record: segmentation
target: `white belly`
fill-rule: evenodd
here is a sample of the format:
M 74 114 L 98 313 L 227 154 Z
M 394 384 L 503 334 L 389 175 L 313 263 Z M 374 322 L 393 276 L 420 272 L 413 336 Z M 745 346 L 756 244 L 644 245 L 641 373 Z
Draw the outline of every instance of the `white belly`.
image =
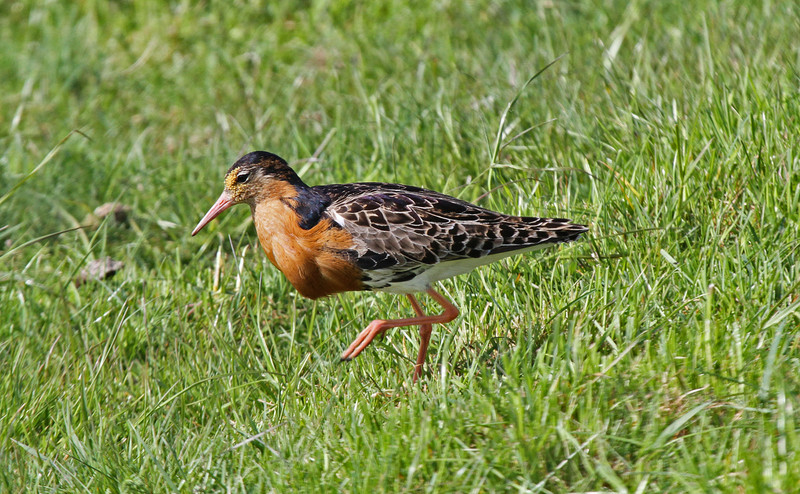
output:
M 380 288 L 375 288 L 374 291 L 378 291 L 402 294 L 422 292 L 438 281 L 467 273 L 479 266 L 492 263 L 507 257 L 556 245 L 551 243 L 537 245 L 529 248 L 489 255 L 481 258 L 470 258 L 460 259 L 438 263 L 409 280 L 398 282 L 392 282 L 387 286 Z M 389 280 L 396 273 L 390 269 L 369 271 L 370 276 L 377 285 L 381 279 Z

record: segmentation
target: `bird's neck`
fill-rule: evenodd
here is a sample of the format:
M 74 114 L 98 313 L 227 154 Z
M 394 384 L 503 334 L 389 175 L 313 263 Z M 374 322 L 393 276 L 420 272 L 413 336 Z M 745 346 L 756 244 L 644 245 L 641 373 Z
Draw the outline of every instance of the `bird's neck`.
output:
M 334 293 L 363 289 L 360 270 L 350 262 L 347 253 L 354 248 L 352 237 L 340 228 L 334 228 L 330 219 L 323 216 L 330 199 L 311 188 L 305 188 L 292 197 L 283 197 L 260 201 L 251 206 L 256 231 L 261 245 L 269 259 L 287 278 L 298 291 L 306 297 L 314 299 Z
M 296 222 L 303 230 L 308 230 L 314 227 L 320 220 L 325 210 L 331 202 L 330 198 L 313 187 L 308 186 L 295 176 L 295 181 L 276 180 L 263 187 L 254 197 L 246 202 L 250 205 L 251 211 L 255 218 L 257 210 L 269 209 L 274 211 L 289 208 L 283 215 L 296 218 Z
M 272 190 L 250 203 L 251 211 L 260 237 L 265 236 L 270 236 L 290 231 L 309 231 L 318 225 L 331 201 L 328 196 L 301 182 L 293 184 L 281 182 L 272 186 Z

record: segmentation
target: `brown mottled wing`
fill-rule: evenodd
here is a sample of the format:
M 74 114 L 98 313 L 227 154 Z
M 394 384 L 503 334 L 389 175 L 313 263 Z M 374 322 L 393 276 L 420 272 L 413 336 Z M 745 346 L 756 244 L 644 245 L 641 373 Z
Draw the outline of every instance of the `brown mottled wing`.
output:
M 331 198 L 326 214 L 356 238 L 356 263 L 364 271 L 389 269 L 397 272 L 398 278 L 392 281 L 402 281 L 403 277 L 412 278 L 431 265 L 439 262 L 467 258 L 475 258 L 532 247 L 543 244 L 571 241 L 587 230 L 586 226 L 570 223 L 568 219 L 523 217 L 504 215 L 440 193 L 420 188 L 396 184 L 374 183 L 317 186 L 313 188 Z

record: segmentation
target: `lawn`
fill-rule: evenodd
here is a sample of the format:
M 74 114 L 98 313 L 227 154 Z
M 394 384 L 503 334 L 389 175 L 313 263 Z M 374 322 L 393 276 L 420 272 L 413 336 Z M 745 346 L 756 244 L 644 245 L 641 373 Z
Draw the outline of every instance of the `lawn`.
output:
M 0 492 L 631 492 L 797 492 L 800 477 L 800 7 L 793 1 L 576 1 L 385 2 L 18 1 L 0 4 Z M 413 311 L 404 296 L 363 292 L 310 301 L 300 297 L 260 251 L 247 208 L 239 205 L 192 238 L 190 232 L 221 191 L 224 172 L 237 157 L 258 148 L 282 155 L 309 184 L 373 181 L 401 182 L 435 189 L 509 214 L 567 217 L 591 227 L 582 241 L 502 261 L 440 285 L 463 314 L 434 331 L 426 373 L 417 386 L 410 381 L 419 337 L 413 328 L 392 329 L 351 363 L 337 357 L 372 318 L 408 317 Z M 89 263 L 109 257 L 123 264 L 114 277 L 78 282 Z M 129 207 L 127 215 L 97 215 L 94 209 L 113 201 Z

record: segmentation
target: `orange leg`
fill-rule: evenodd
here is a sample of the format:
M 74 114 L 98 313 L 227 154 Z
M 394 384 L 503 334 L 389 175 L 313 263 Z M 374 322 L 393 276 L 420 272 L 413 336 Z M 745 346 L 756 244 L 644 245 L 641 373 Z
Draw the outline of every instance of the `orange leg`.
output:
M 420 335 L 420 346 L 414 372 L 413 381 L 415 383 L 421 375 L 425 361 L 431 335 L 432 331 L 432 324 L 428 323 L 429 324 L 421 324 L 419 333 Z M 417 316 L 424 317 L 425 313 L 414 296 L 411 294 L 406 294 Z
M 420 329 L 421 344 L 415 368 L 414 381 L 416 382 L 422 371 L 432 330 L 432 324 L 438 323 L 440 324 L 450 322 L 458 316 L 459 311 L 449 300 L 431 288 L 425 292 L 445 309 L 440 315 L 425 315 L 419 304 L 412 295 L 407 295 L 418 317 L 389 320 L 374 320 L 363 330 L 342 355 L 341 360 L 351 360 L 360 354 L 372 341 L 375 337 L 389 329 L 397 327 L 419 325 Z

